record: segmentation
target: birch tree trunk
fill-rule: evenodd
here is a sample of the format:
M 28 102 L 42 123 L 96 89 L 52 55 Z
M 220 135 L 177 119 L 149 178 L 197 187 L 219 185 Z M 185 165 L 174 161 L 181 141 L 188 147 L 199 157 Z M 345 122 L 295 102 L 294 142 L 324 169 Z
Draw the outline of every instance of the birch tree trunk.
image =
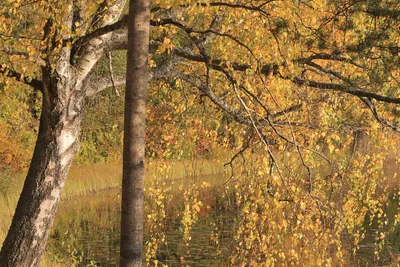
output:
M 142 266 L 143 236 L 143 213 L 144 183 L 145 138 L 146 93 L 148 85 L 148 56 L 150 17 L 150 0 L 131 0 L 129 8 L 128 41 L 127 67 L 126 82 L 125 105 L 124 132 L 123 172 L 122 193 L 121 236 L 120 266 L 125 267 L 138 266 Z
M 64 68 L 64 73 L 52 73 L 43 67 L 43 98 L 38 137 L 28 173 L 24 185 L 8 234 L 3 244 L 0 256 L 0 266 L 30 267 L 39 266 L 41 256 L 44 251 L 46 242 L 57 211 L 63 187 L 72 161 L 79 148 L 79 133 L 82 116 L 84 97 L 73 85 L 74 80 L 71 72 Z
M 52 18 L 48 18 L 43 30 L 37 37 L 43 39 L 38 48 L 41 52 L 41 56 L 36 63 L 41 67 L 42 79 L 24 79 L 22 74 L 10 69 L 8 76 L 12 77 L 41 91 L 43 96 L 42 109 L 38 137 L 30 166 L 20 198 L 9 230 L 0 253 L 0 267 L 34 267 L 39 265 L 58 207 L 63 187 L 73 159 L 79 149 L 79 135 L 84 109 L 85 98 L 91 96 L 104 89 L 110 87 L 110 83 L 103 79 L 101 83 L 92 83 L 90 75 L 100 58 L 107 52 L 118 48 L 118 44 L 126 42 L 126 30 L 123 25 L 113 31 L 107 31 L 109 25 L 117 22 L 124 9 L 126 0 L 115 0 L 111 6 L 104 8 L 105 0 L 98 7 L 96 19 L 87 25 L 85 33 L 71 45 L 71 38 L 75 31 L 75 25 L 83 25 L 84 21 L 80 14 L 86 10 L 86 4 L 76 5 L 77 1 L 67 1 L 62 8 L 65 13 L 61 23 L 64 30 L 60 31 Z M 100 34 L 93 36 L 92 32 L 103 28 Z M 60 47 L 57 40 L 63 40 Z M 75 55 L 79 49 L 79 56 Z

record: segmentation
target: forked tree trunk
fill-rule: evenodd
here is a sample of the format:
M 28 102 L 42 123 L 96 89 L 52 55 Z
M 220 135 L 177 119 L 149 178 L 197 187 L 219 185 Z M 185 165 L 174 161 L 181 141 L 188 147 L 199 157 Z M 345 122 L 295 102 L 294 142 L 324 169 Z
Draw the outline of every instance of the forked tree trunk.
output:
M 144 182 L 145 135 L 145 121 L 146 93 L 148 85 L 148 56 L 150 17 L 150 0 L 131 0 L 129 8 L 128 43 L 127 65 L 125 103 L 124 136 L 123 171 L 122 196 L 121 237 L 120 266 L 125 267 L 138 266 L 142 266 L 143 236 L 143 212 Z
M 4 242 L 0 254 L 0 267 L 33 267 L 38 266 L 46 244 L 58 207 L 62 191 L 71 163 L 79 148 L 79 135 L 84 105 L 86 96 L 92 95 L 108 87 L 107 82 L 103 81 L 92 87 L 90 85 L 90 74 L 100 58 L 110 49 L 116 49 L 113 44 L 118 47 L 121 42 L 125 44 L 124 31 L 106 33 L 85 40 L 84 44 L 79 44 L 79 57 L 68 40 L 72 40 L 73 26 L 79 23 L 81 11 L 86 10 L 86 4 L 76 5 L 76 1 L 66 1 L 64 6 L 63 30 L 60 30 L 51 18 L 47 19 L 43 32 L 43 40 L 40 46 L 42 58 L 38 62 L 42 68 L 42 86 L 43 98 L 42 111 L 37 142 L 32 160 L 10 229 Z M 126 2 L 125 0 L 114 0 L 112 5 L 105 7 L 100 5 L 101 18 L 94 20 L 93 28 L 104 27 L 115 22 L 122 13 Z M 59 40 L 63 40 L 61 48 Z M 71 56 L 78 60 L 72 60 Z
M 71 92 L 68 78 L 49 78 L 48 72 L 44 69 L 43 86 L 43 100 L 38 137 L 28 173 L 25 182 L 8 234 L 3 244 L 0 256 L 0 267 L 31 267 L 38 266 L 56 214 L 67 174 L 73 159 L 79 148 L 79 141 L 78 137 L 82 116 L 83 97 L 76 92 Z

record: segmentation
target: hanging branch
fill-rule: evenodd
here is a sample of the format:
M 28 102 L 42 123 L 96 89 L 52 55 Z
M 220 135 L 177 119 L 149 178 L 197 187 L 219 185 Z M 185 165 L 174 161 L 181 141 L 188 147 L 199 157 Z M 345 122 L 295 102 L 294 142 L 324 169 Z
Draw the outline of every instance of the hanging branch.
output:
M 112 85 L 113 88 L 117 96 L 120 97 L 120 94 L 116 86 L 113 73 L 112 62 L 112 57 L 111 52 L 107 52 L 109 53 L 106 53 L 106 55 L 108 59 L 109 64 L 108 65 L 109 69 L 109 73 Z

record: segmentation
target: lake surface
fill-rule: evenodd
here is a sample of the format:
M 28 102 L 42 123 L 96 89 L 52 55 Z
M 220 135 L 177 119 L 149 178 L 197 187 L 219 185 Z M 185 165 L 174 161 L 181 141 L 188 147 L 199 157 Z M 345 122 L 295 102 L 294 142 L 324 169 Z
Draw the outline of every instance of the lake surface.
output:
M 111 189 L 106 191 L 76 198 L 63 200 L 49 242 L 50 251 L 66 258 L 71 257 L 81 258 L 79 266 L 85 266 L 95 263 L 99 266 L 117 266 L 119 255 L 119 240 L 120 200 L 117 189 Z M 199 215 L 199 219 L 193 226 L 191 231 L 190 250 L 190 256 L 186 251 L 186 246 L 183 236 L 182 225 L 179 219 L 165 222 L 165 238 L 167 245 L 163 244 L 158 251 L 156 260 L 169 266 L 180 266 L 185 263 L 194 266 L 221 266 L 228 258 L 234 232 L 234 226 L 235 216 L 224 211 L 216 206 L 216 210 L 210 210 L 207 215 Z M 219 247 L 220 253 L 216 254 L 217 248 L 211 241 L 211 234 L 215 228 L 215 223 L 218 223 Z M 145 240 L 149 238 L 148 232 L 145 232 Z M 149 228 L 145 224 L 145 229 Z
M 55 259 L 68 258 L 79 266 L 117 266 L 119 254 L 119 233 L 120 203 L 119 190 L 114 188 L 79 197 L 63 200 L 49 244 L 49 250 Z M 183 238 L 182 224 L 180 219 L 165 221 L 164 229 L 166 242 L 159 248 L 156 257 L 159 263 L 171 266 L 218 266 L 227 265 L 230 253 L 234 248 L 232 247 L 238 213 L 233 210 L 228 210 L 223 206 L 216 205 L 205 214 L 199 213 L 199 219 L 192 227 L 190 245 L 190 256 L 186 251 L 187 247 Z M 360 244 L 360 249 L 352 259 L 360 266 L 387 266 L 400 250 L 400 227 L 396 227 L 395 231 L 391 234 L 378 262 L 374 257 L 375 243 L 377 234 L 373 224 L 367 232 L 366 237 Z M 219 245 L 216 245 L 212 238 L 213 233 L 218 225 Z M 149 238 L 148 231 L 145 232 L 145 241 Z M 393 202 L 393 206 L 398 205 Z M 148 226 L 144 228 L 148 230 Z

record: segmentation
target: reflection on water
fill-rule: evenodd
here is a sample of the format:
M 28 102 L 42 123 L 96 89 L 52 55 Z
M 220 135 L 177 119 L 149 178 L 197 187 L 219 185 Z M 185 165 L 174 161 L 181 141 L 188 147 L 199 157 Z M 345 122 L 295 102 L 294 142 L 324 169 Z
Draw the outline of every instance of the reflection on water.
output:
M 50 254 L 56 255 L 55 258 L 70 259 L 70 263 L 76 263 L 80 262 L 79 266 L 87 266 L 96 263 L 97 266 L 117 266 L 119 253 L 119 227 L 120 209 L 118 196 L 116 189 L 110 189 L 91 194 L 71 199 L 65 199 L 61 202 L 59 213 L 56 219 L 55 226 L 50 237 L 49 244 Z
M 79 263 L 78 266 L 117 266 L 119 254 L 119 238 L 120 198 L 116 189 L 111 189 L 95 193 L 89 196 L 85 196 L 63 200 L 54 230 L 51 236 L 49 250 L 55 259 L 68 259 L 72 262 Z M 233 248 L 233 239 L 235 228 L 235 220 L 237 214 L 232 210 L 228 211 L 217 204 L 209 212 L 206 216 L 200 216 L 198 221 L 194 224 L 191 232 L 190 255 L 186 255 L 186 247 L 183 237 L 182 226 L 179 218 L 170 221 L 165 225 L 166 241 L 158 250 L 156 258 L 159 262 L 172 266 L 182 266 L 187 264 L 191 266 L 215 266 L 228 265 L 228 257 Z M 366 238 L 360 243 L 360 249 L 356 254 L 354 260 L 359 266 L 386 266 L 395 261 L 400 250 L 400 227 L 396 227 L 383 250 L 380 259 L 376 260 L 374 254 L 378 232 L 377 233 L 374 222 L 367 228 Z M 392 221 L 395 215 L 393 211 L 397 209 L 398 202 L 396 199 L 389 208 L 388 219 Z M 218 226 L 218 233 L 219 243 L 218 248 L 210 236 L 216 225 Z M 148 233 L 145 233 L 145 240 L 148 240 Z
M 399 203 L 399 199 L 392 199 L 386 212 L 388 223 L 384 228 L 384 230 L 389 230 L 390 228 L 394 228 L 391 232 L 391 234 L 387 237 L 386 242 L 379 254 L 379 258 L 376 257 L 375 251 L 379 243 L 379 238 L 381 231 L 377 225 L 377 221 L 373 221 L 370 226 L 369 224 L 368 218 L 365 223 L 366 233 L 365 238 L 361 241 L 359 245 L 360 249 L 357 251 L 356 255 L 359 266 L 399 266 L 393 264 L 399 264 L 400 260 L 400 225 L 393 225 L 394 220 L 397 213 Z
M 119 254 L 119 236 L 120 200 L 117 190 L 113 189 L 107 191 L 93 194 L 90 198 L 86 196 L 63 200 L 52 234 L 49 241 L 50 253 L 58 256 L 54 258 L 79 258 L 80 266 L 86 266 L 93 264 L 100 266 L 117 266 Z M 228 258 L 234 230 L 234 216 L 221 212 L 217 215 L 218 206 L 205 217 L 200 217 L 191 230 L 190 255 L 186 255 L 186 247 L 183 237 L 180 220 L 169 221 L 165 227 L 166 241 L 157 251 L 157 260 L 169 266 L 179 266 L 183 264 L 193 266 L 221 266 Z M 217 254 L 217 248 L 210 238 L 212 232 L 215 228 L 214 223 L 218 223 L 219 247 L 220 253 Z M 144 240 L 148 240 L 148 233 L 145 232 Z

